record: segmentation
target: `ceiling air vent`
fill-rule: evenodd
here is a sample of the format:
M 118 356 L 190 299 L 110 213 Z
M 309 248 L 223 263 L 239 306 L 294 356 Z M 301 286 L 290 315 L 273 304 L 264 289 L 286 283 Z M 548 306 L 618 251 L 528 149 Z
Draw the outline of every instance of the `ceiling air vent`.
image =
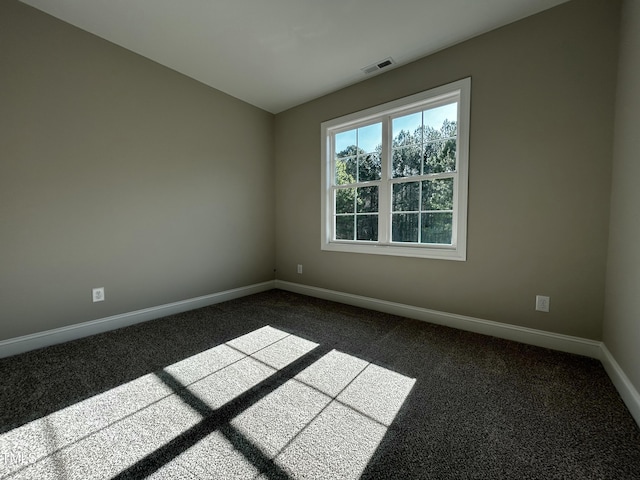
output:
M 368 66 L 361 69 L 365 74 L 370 74 L 380 70 L 394 64 L 393 58 L 389 57 L 376 63 Z

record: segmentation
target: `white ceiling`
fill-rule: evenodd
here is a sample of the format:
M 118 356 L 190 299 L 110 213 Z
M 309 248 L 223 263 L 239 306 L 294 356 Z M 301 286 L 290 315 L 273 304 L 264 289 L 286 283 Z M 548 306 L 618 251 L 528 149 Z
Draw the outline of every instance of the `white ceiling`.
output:
M 401 65 L 488 31 L 562 3 L 567 0 L 22 0 L 23 2 L 94 34 L 265 110 L 276 113 L 368 78 L 360 69 L 390 57 Z

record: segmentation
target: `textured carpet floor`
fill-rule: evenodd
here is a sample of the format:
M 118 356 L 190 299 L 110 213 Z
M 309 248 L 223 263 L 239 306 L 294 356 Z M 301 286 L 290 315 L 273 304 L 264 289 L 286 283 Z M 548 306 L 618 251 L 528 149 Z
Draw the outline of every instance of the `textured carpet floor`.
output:
M 421 479 L 640 479 L 640 431 L 598 361 L 275 290 L 5 359 L 0 359 L 0 478 L 42 479 L 135 478 L 244 478 L 253 479 L 331 478 Z

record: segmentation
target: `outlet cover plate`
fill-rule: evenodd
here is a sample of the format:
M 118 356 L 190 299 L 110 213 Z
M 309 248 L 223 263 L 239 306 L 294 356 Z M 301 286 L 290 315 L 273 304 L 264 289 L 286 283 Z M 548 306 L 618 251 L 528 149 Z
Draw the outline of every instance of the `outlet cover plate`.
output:
M 538 295 L 536 297 L 536 310 L 538 311 L 545 312 L 549 312 L 550 297 L 546 296 Z
M 94 303 L 96 302 L 100 302 L 105 300 L 104 287 L 100 287 L 98 288 L 93 288 L 92 291 L 92 299 Z

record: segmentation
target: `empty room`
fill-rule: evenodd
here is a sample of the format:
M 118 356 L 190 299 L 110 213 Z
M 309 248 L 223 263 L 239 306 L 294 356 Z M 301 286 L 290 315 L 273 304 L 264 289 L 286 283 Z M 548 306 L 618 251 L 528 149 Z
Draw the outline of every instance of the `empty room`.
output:
M 0 5 L 0 479 L 640 479 L 640 149 L 640 0 L 400 0 L 395 2 L 284 0 L 203 1 L 1 0 Z

